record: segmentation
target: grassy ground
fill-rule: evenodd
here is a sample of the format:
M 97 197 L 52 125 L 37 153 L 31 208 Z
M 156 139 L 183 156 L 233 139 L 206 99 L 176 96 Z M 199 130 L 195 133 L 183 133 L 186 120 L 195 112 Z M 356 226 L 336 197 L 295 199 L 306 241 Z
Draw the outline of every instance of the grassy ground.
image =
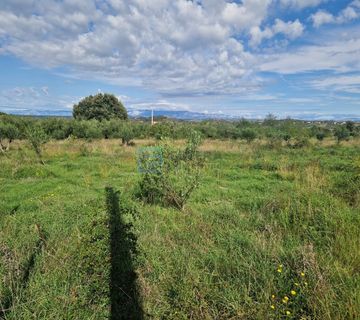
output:
M 137 145 L 151 145 L 153 141 L 137 141 L 135 147 L 123 147 L 115 140 L 86 142 L 69 140 L 47 143 L 44 154 L 45 166 L 38 164 L 34 154 L 23 142 L 18 142 L 6 156 L 0 154 L 0 319 L 142 319 L 341 319 L 358 319 L 360 312 L 360 211 L 360 142 L 354 140 L 338 146 L 332 140 L 298 149 L 281 146 L 270 146 L 265 142 L 246 143 L 226 141 L 205 141 L 202 148 L 207 160 L 201 185 L 194 193 L 183 212 L 174 209 L 141 204 L 132 197 L 138 180 L 135 155 Z M 120 203 L 126 203 L 137 218 L 129 214 L 115 218 L 119 212 L 105 201 L 105 186 L 111 186 L 120 191 Z M 137 251 L 129 247 L 137 236 Z M 122 305 L 133 311 L 132 316 L 126 313 Z M 131 233 L 127 227 L 129 221 L 134 225 Z

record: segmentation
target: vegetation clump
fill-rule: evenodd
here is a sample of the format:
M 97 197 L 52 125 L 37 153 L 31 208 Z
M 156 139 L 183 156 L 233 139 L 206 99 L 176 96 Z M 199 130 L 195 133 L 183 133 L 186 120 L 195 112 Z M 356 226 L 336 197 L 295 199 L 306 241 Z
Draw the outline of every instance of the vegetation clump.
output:
M 139 185 L 139 190 L 138 195 L 145 201 L 149 203 L 161 203 L 165 205 L 173 206 L 181 210 L 189 198 L 191 194 L 199 185 L 201 170 L 204 162 L 198 151 L 198 147 L 202 141 L 199 132 L 192 132 L 188 140 L 184 149 L 175 148 L 167 142 L 163 142 L 157 149 L 151 149 L 150 154 L 146 149 L 138 154 L 138 161 L 142 175 Z
M 10 146 L 13 141 L 19 134 L 17 127 L 11 123 L 1 123 L 0 121 L 0 150 L 3 154 L 4 153 L 10 149 Z
M 26 136 L 30 145 L 35 152 L 41 164 L 45 164 L 42 158 L 42 148 L 45 143 L 49 141 L 49 137 L 45 132 L 39 125 L 34 125 L 36 126 L 28 127 L 26 130 Z
M 103 120 L 110 120 L 111 118 L 115 118 L 124 120 L 128 118 L 127 111 L 123 105 L 114 95 L 105 93 L 106 94 L 100 93 L 94 96 L 91 95 L 82 99 L 79 103 L 74 105 L 73 110 L 73 118 L 80 120 L 87 120 L 94 119 L 102 121 Z

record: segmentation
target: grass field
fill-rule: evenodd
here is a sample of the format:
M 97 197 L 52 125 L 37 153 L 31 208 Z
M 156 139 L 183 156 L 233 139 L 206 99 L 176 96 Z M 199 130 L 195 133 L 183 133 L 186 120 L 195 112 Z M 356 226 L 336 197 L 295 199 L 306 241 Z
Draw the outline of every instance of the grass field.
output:
M 135 147 L 124 147 L 116 140 L 100 140 L 89 142 L 77 140 L 47 142 L 44 154 L 45 165 L 38 164 L 36 157 L 24 142 L 15 142 L 9 153 L 0 156 L 0 319 L 186 319 L 359 319 L 360 315 L 360 140 L 354 140 L 337 145 L 334 141 L 314 142 L 308 147 L 294 149 L 286 146 L 270 146 L 264 141 L 249 143 L 235 141 L 205 141 L 201 149 L 207 160 L 200 186 L 193 194 L 183 211 L 156 205 L 145 205 L 133 197 L 140 175 L 137 171 L 135 153 L 138 146 L 154 144 L 151 140 L 136 141 Z M 119 196 L 120 208 L 116 205 Z

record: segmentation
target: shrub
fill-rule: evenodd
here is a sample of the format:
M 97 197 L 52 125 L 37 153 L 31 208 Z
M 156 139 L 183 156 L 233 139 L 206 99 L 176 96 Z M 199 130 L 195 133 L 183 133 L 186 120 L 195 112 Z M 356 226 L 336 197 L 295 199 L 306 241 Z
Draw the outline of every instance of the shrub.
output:
M 310 143 L 308 139 L 304 137 L 302 138 L 300 138 L 296 139 L 295 143 L 291 146 L 296 149 L 299 148 L 299 149 L 302 148 L 310 146 Z
M 45 132 L 48 136 L 58 140 L 65 139 L 69 137 L 72 133 L 72 128 L 71 121 L 66 119 L 58 118 L 47 118 L 41 122 L 41 125 Z
M 316 133 L 316 135 L 315 135 L 317 140 L 322 141 L 324 140 L 325 136 L 326 136 L 324 132 L 320 131 L 321 132 Z
M 138 195 L 145 201 L 149 203 L 160 203 L 164 205 L 173 206 L 181 210 L 192 193 L 197 187 L 199 183 L 201 171 L 204 162 L 198 152 L 198 147 L 202 141 L 199 132 L 192 132 L 184 149 L 178 149 L 165 142 L 156 148 L 146 149 L 138 154 L 138 161 L 140 170 L 142 173 L 142 178 L 139 183 L 139 190 Z
M 152 136 L 159 140 L 171 137 L 174 130 L 172 123 L 168 122 L 161 122 L 163 123 L 159 123 L 151 127 L 151 132 Z
M 248 128 L 241 131 L 240 136 L 241 138 L 246 140 L 249 143 L 254 140 L 256 139 L 257 135 L 256 131 Z
M 0 123 L 0 152 L 4 152 L 8 151 L 12 142 L 19 134 L 19 132 L 16 126 L 10 123 L 6 124 L 7 123 Z
M 39 160 L 41 164 L 45 164 L 44 163 L 42 159 L 42 147 L 49 139 L 49 138 L 41 127 L 37 124 L 34 125 L 30 127 L 27 127 L 26 132 L 26 136 L 28 140 L 30 145 L 33 149 L 38 157 Z
M 78 121 L 74 122 L 73 127 L 73 135 L 77 138 L 93 139 L 102 138 L 103 134 L 98 121 L 94 120 L 90 120 L 92 121 Z
M 110 94 L 103 94 L 101 93 L 94 96 L 91 95 L 83 99 L 77 104 L 74 105 L 73 110 L 73 116 L 75 119 L 84 120 L 96 119 L 97 120 L 108 120 L 112 118 L 124 119 L 128 119 L 127 111 L 123 105 L 114 95 Z
M 340 127 L 336 127 L 334 134 L 334 135 L 337 139 L 338 144 L 339 143 L 344 140 L 348 140 L 350 133 L 347 128 L 343 126 L 338 126 Z
M 133 128 L 130 123 L 124 123 L 121 128 L 120 131 L 120 136 L 122 140 L 122 144 L 125 145 L 130 145 L 134 143 L 130 142 L 134 139 L 135 135 Z
M 264 124 L 268 126 L 274 126 L 276 124 L 277 120 L 276 116 L 270 113 L 267 115 L 266 116 L 264 120 Z
M 347 129 L 350 133 L 353 133 L 355 129 L 355 123 L 352 121 L 347 121 L 345 125 Z
M 289 144 L 289 143 L 291 139 L 291 135 L 287 133 L 284 133 L 282 136 L 282 138 L 285 142 Z

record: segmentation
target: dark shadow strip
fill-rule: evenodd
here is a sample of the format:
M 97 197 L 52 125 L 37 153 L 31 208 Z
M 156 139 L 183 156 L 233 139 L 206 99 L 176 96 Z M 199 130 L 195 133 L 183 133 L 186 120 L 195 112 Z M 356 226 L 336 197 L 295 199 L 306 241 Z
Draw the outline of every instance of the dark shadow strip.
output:
M 136 244 L 136 237 L 132 231 L 132 224 L 124 222 L 123 217 L 125 212 L 124 207 L 119 205 L 119 193 L 111 187 L 106 187 L 106 204 L 109 217 L 110 239 L 111 271 L 110 276 L 110 291 L 111 309 L 110 320 L 115 320 L 126 319 L 131 320 L 144 319 L 144 314 L 142 308 L 137 282 L 137 275 L 135 271 L 133 261 L 137 255 Z

